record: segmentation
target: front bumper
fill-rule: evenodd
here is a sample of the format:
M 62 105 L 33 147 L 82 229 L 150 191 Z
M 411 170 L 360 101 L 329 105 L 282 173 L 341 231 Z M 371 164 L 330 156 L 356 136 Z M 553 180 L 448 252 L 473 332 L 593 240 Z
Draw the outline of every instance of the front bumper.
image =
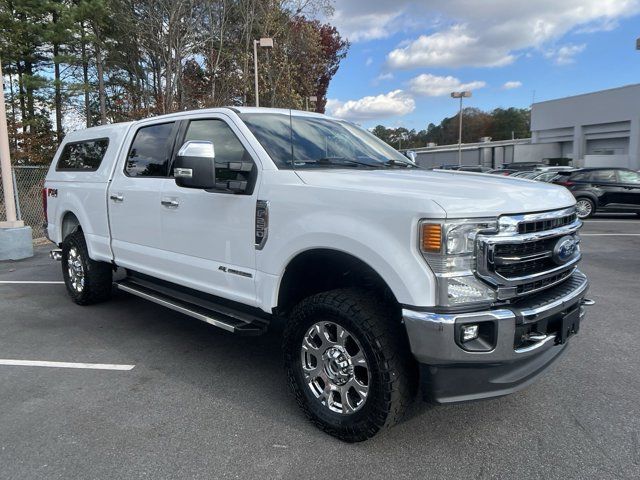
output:
M 515 303 L 484 311 L 465 313 L 440 313 L 403 309 L 403 317 L 413 355 L 421 365 L 421 382 L 426 399 L 438 403 L 450 403 L 487 398 L 509 394 L 526 386 L 564 351 L 569 333 L 576 333 L 585 313 L 585 295 L 589 286 L 587 278 L 577 269 L 565 282 L 553 288 Z M 475 324 L 480 326 L 480 331 L 487 332 L 488 340 L 475 344 L 472 352 L 459 339 L 462 324 Z

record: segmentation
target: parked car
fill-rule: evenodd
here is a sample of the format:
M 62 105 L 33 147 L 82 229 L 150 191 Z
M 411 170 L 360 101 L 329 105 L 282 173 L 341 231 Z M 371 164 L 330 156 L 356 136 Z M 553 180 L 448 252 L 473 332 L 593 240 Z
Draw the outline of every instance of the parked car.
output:
M 622 168 L 585 168 L 567 172 L 559 172 L 554 182 L 569 189 L 576 199 L 576 204 L 578 216 L 583 219 L 591 216 L 597 212 L 634 212 L 640 215 L 640 174 L 633 170 Z
M 50 254 L 62 262 L 62 273 L 68 294 L 75 303 L 85 306 L 108 299 L 116 288 L 231 332 L 247 335 L 261 335 L 276 318 L 284 327 L 282 344 L 287 382 L 303 411 L 317 427 L 345 441 L 362 441 L 397 422 L 421 385 L 424 398 L 441 404 L 501 396 L 522 389 L 553 362 L 578 330 L 585 313 L 587 278 L 576 268 L 581 258 L 574 199 L 566 189 L 540 183 L 421 169 L 375 136 L 353 124 L 314 113 L 275 109 L 236 107 L 176 113 L 138 121 L 90 128 L 68 134 L 57 151 L 46 178 L 43 194 L 47 235 L 59 247 Z M 124 274 L 113 282 L 116 267 Z
M 517 171 L 511 174 L 510 176 L 516 178 L 529 178 L 536 175 L 536 172 L 532 171 L 528 171 L 524 170 L 526 171 Z
M 541 167 L 536 167 L 535 169 L 536 171 L 545 172 L 552 172 L 571 171 L 576 169 L 576 168 L 572 166 L 545 166 Z
M 500 168 L 502 169 L 495 169 L 487 171 L 486 173 L 496 175 L 509 176 L 514 173 L 519 171 L 517 170 L 508 169 L 504 169 Z
M 448 170 L 465 171 L 472 172 L 485 173 L 492 170 L 488 167 L 477 165 L 459 165 L 442 165 L 436 169 L 444 170 Z
M 502 167 L 504 169 L 519 171 L 531 171 L 535 169 L 540 168 L 549 167 L 546 164 L 538 162 L 513 162 L 508 164 L 503 164 Z
M 536 175 L 531 178 L 532 179 L 538 181 L 546 182 L 550 182 L 558 176 L 558 171 L 544 171 L 540 172 L 536 172 Z

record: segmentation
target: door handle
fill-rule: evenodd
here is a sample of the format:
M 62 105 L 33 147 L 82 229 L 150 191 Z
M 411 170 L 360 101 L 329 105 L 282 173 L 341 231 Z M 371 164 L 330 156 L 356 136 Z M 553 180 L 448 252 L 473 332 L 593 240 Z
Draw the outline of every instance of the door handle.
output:
M 179 206 L 179 202 L 176 200 L 167 199 L 163 199 L 162 201 L 161 199 L 161 204 L 166 207 L 172 208 L 176 208 Z
M 120 194 L 114 194 L 109 196 L 110 199 L 115 202 L 123 202 L 124 198 L 124 196 Z

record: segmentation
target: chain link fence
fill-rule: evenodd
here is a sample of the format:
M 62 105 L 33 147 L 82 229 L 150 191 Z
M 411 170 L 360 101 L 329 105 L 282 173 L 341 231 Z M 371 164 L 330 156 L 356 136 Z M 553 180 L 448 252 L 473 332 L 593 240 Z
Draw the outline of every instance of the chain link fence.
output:
M 42 189 L 44 185 L 44 181 L 48 170 L 48 166 L 12 166 L 12 172 L 18 219 L 23 220 L 25 224 L 31 227 L 34 239 L 44 237 L 43 225 L 44 223 L 44 214 L 42 204 Z M 1 181 L 0 184 L 0 219 L 6 219 L 6 213 L 4 201 L 4 193 Z

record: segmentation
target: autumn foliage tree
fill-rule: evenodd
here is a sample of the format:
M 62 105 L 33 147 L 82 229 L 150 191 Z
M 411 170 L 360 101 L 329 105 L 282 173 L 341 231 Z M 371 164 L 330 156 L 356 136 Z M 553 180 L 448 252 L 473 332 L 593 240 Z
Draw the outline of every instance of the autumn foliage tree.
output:
M 311 19 L 331 13 L 331 0 L 0 0 L 0 50 L 5 76 L 5 90 L 11 138 L 12 157 L 16 163 L 49 163 L 56 147 L 68 130 L 106 123 L 130 120 L 188 109 L 229 105 L 253 105 L 253 41 L 262 37 L 273 37 L 276 46 L 270 51 L 259 50 L 259 72 L 262 106 L 306 108 L 310 96 L 318 96 L 318 103 L 308 106 L 324 112 L 328 86 L 349 46 L 333 26 Z

